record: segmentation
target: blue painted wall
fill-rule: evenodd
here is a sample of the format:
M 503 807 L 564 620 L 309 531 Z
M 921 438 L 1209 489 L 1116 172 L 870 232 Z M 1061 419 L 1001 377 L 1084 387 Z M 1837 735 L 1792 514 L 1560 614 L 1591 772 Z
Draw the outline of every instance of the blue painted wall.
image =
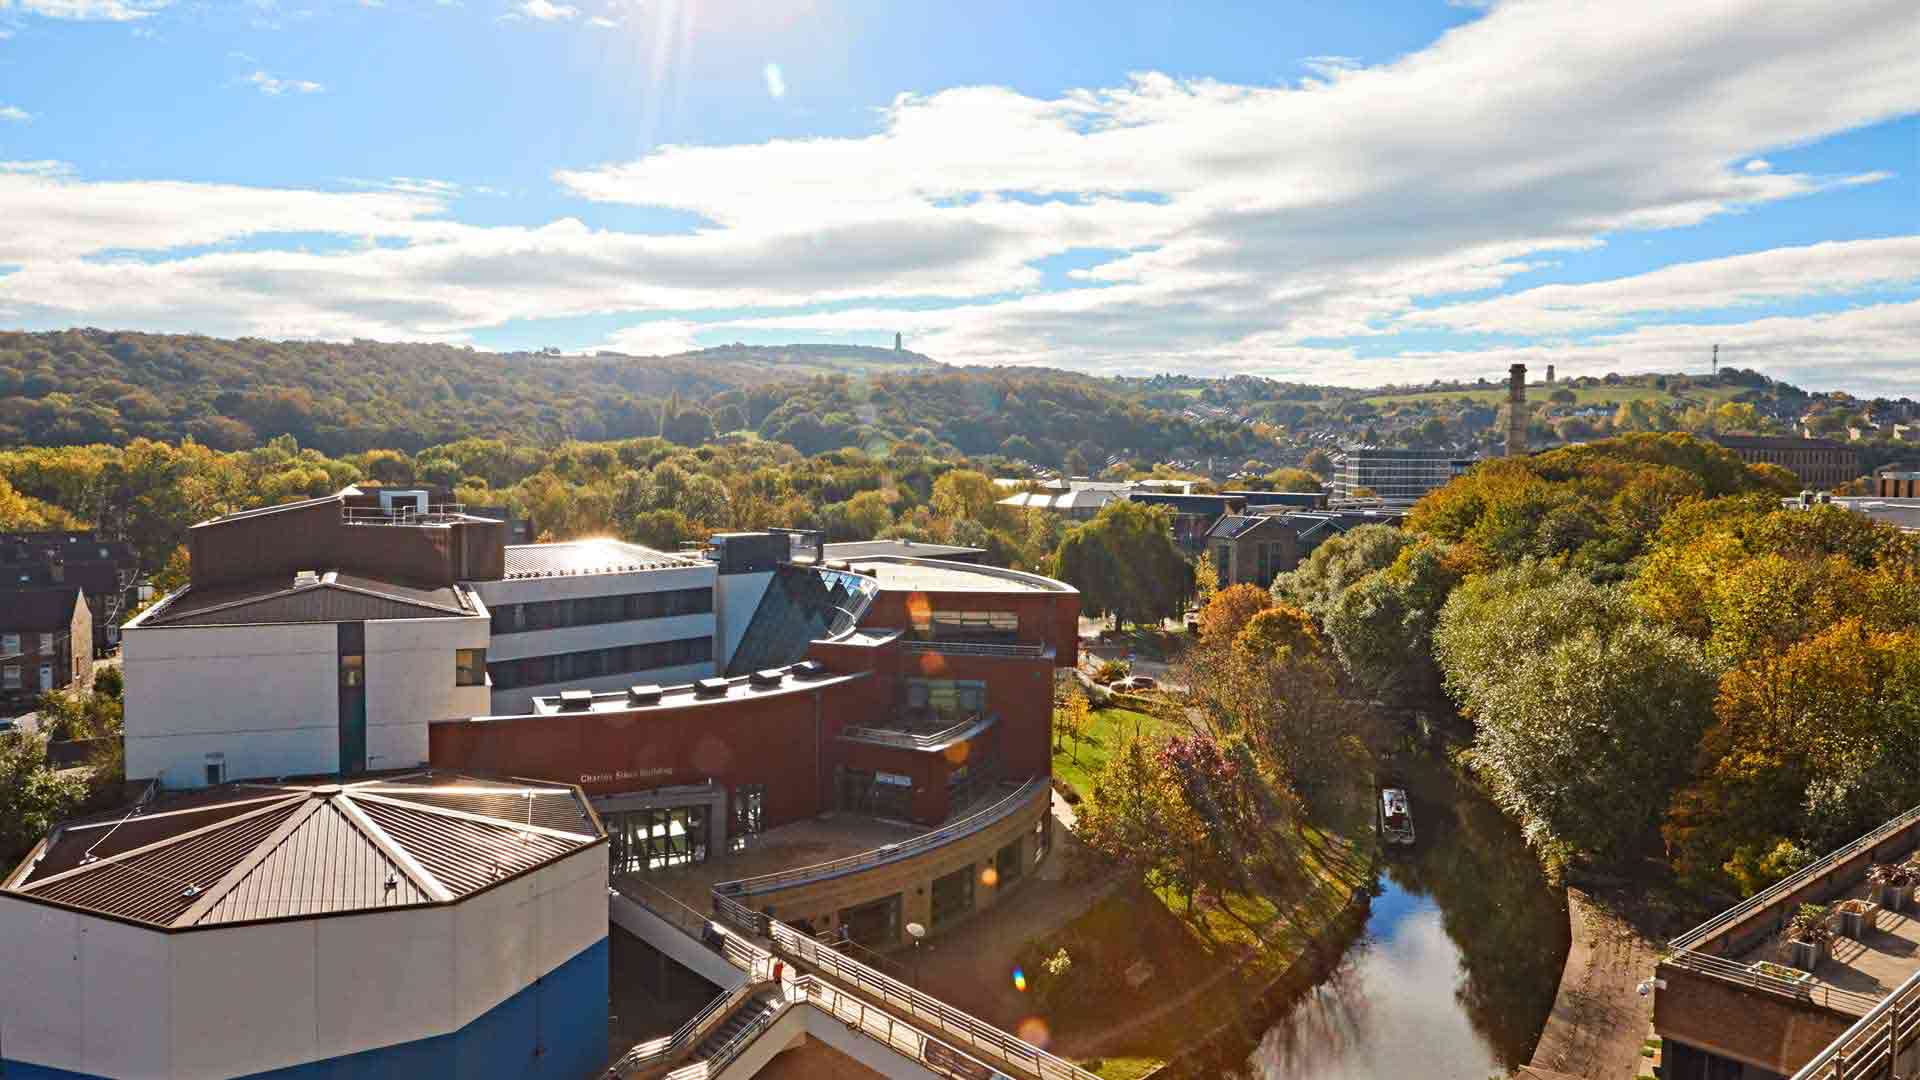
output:
M 483 1014 L 458 1032 L 255 1075 L 258 1080 L 558 1080 L 581 1080 L 603 1070 L 608 1060 L 608 943 L 604 937 L 527 988 Z M 8 1080 L 95 1080 L 86 1074 L 0 1059 L 0 1076 Z

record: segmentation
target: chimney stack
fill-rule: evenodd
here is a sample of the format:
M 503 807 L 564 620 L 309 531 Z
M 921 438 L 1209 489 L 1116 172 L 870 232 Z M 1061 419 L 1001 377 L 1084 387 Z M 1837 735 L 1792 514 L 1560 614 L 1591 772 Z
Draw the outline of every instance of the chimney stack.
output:
M 1552 363 L 1547 366 L 1545 381 L 1547 385 L 1552 385 L 1555 383 L 1555 367 Z
M 1526 395 L 1526 364 L 1514 364 L 1510 366 L 1509 383 L 1509 412 L 1506 451 L 1506 457 L 1524 456 L 1527 451 L 1527 431 L 1528 415 Z

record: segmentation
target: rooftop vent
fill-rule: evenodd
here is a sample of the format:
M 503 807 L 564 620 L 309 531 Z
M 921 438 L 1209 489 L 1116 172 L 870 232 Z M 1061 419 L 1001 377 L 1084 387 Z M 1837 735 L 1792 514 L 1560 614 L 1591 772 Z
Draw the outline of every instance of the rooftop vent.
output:
M 817 660 L 805 660 L 791 666 L 790 670 L 796 677 L 809 678 L 820 677 L 827 673 L 825 665 Z
M 295 572 L 293 588 L 305 588 L 317 586 L 321 583 L 319 573 L 313 570 L 301 570 Z
M 753 672 L 749 677 L 750 686 L 765 687 L 778 686 L 783 680 L 785 672 L 779 669 L 764 669 Z
M 564 690 L 559 694 L 561 711 L 585 711 L 591 708 L 593 697 L 592 692 L 587 690 Z
M 714 677 L 701 679 L 694 684 L 696 697 L 706 697 L 725 694 L 730 686 L 727 679 Z
M 656 684 L 630 686 L 628 690 L 628 699 L 630 704 L 639 705 L 650 705 L 657 704 L 663 699 L 663 689 Z

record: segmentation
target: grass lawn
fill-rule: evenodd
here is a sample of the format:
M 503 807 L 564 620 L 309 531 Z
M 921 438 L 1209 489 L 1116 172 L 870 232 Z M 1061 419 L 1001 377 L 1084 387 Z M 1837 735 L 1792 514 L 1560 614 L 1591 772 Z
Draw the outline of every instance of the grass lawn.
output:
M 1303 875 L 1292 895 L 1280 897 L 1232 895 L 1188 913 L 1183 899 L 1132 885 L 1117 889 L 1059 931 L 1022 948 L 1019 959 L 1027 971 L 1039 971 L 1044 959 L 1064 947 L 1073 960 L 1070 988 L 1046 1010 L 1057 1050 L 1108 1080 L 1133 1080 L 1168 1060 L 1244 1008 L 1266 983 L 1284 971 L 1304 952 L 1311 935 L 1325 932 L 1368 874 L 1363 862 L 1339 838 L 1313 831 L 1309 839 L 1324 846 L 1324 856 L 1310 852 L 1302 864 Z M 1142 961 L 1151 966 L 1151 978 L 1137 990 L 1127 984 L 1126 971 Z
M 1093 781 L 1111 757 L 1119 752 L 1136 731 L 1146 737 L 1177 730 L 1177 725 L 1172 722 L 1124 707 L 1111 706 L 1092 711 L 1092 724 L 1088 735 L 1076 743 L 1066 740 L 1054 753 L 1052 767 L 1053 776 L 1066 781 L 1082 798 L 1090 796 Z

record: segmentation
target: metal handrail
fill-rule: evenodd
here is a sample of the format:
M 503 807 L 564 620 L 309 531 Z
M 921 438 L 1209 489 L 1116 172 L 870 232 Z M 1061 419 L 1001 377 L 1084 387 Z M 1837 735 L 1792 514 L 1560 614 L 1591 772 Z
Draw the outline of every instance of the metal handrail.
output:
M 1920 806 L 1916 806 L 1775 884 L 1671 940 L 1670 947 L 1677 951 L 1693 951 L 1702 943 L 1753 913 L 1771 906 L 1809 881 L 1824 874 L 1859 853 L 1920 820 Z
M 1883 999 L 1872 995 L 1838 989 L 1821 981 L 1800 982 L 1771 975 L 1747 965 L 1696 951 L 1687 951 L 1668 958 L 1667 963 L 1701 974 L 1736 982 L 1756 989 L 1853 1013 L 1869 1011 Z
M 998 713 L 977 713 L 941 731 L 928 734 L 920 734 L 903 730 L 850 725 L 842 727 L 840 737 L 920 750 L 939 749 L 984 730 L 998 720 Z M 970 732 L 976 725 L 979 730 Z
M 926 1030 L 930 1028 L 963 1041 L 968 1049 L 1047 1080 L 1096 1080 L 1092 1073 L 855 960 L 782 923 L 770 920 L 770 935 L 776 949 L 878 999 L 889 1010 Z
M 713 886 L 716 902 L 727 897 L 756 894 L 841 874 L 857 868 L 890 862 L 942 846 L 955 839 L 974 833 L 1009 816 L 1035 794 L 1050 789 L 1050 778 L 1036 776 L 993 805 L 941 828 L 904 841 L 831 861 L 720 883 Z
M 402 525 L 415 523 L 432 524 L 439 520 L 464 516 L 466 512 L 466 504 L 462 503 L 429 504 L 425 511 L 417 511 L 410 507 L 397 507 L 393 508 L 342 506 L 342 521 L 346 524 L 391 524 Z
M 1920 972 L 1916 972 L 1839 1037 L 1793 1074 L 1792 1080 L 1875 1080 L 1889 1074 L 1900 1053 L 1920 1043 Z

